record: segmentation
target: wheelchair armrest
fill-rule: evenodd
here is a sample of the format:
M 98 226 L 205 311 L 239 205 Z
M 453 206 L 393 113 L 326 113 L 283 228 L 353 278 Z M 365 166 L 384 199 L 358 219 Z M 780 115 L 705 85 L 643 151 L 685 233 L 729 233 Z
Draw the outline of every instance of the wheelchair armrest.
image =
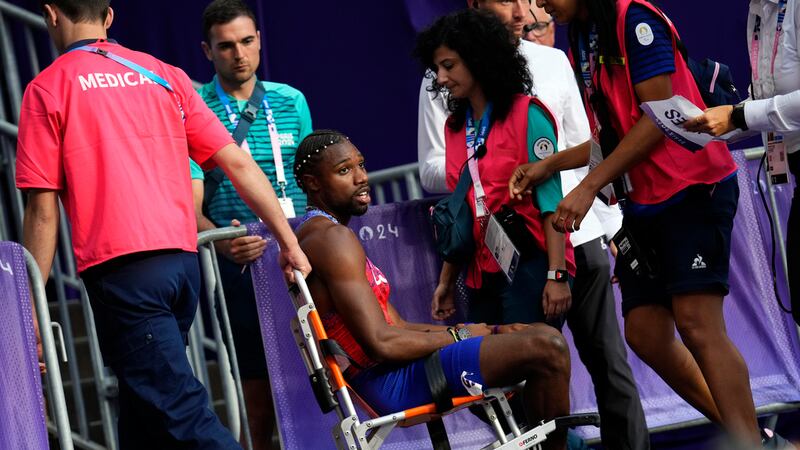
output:
M 582 414 L 576 414 L 554 418 L 556 429 L 561 430 L 578 426 L 592 425 L 596 427 L 600 427 L 600 416 L 596 413 L 586 413 Z

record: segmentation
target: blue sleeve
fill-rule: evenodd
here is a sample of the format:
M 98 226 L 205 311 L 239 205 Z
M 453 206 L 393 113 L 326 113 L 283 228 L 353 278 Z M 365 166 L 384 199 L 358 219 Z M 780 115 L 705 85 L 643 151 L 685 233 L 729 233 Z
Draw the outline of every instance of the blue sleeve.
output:
M 642 5 L 632 4 L 626 13 L 625 34 L 625 44 L 628 68 L 634 85 L 661 74 L 675 73 L 674 53 L 671 32 L 663 18 Z
M 529 107 L 527 139 L 529 162 L 539 161 L 554 154 L 557 150 L 557 142 L 554 127 L 549 117 L 539 106 L 532 103 Z M 535 204 L 542 215 L 554 212 L 558 204 L 562 199 L 562 191 L 560 173 L 556 172 L 555 174 L 535 188 L 534 198 Z

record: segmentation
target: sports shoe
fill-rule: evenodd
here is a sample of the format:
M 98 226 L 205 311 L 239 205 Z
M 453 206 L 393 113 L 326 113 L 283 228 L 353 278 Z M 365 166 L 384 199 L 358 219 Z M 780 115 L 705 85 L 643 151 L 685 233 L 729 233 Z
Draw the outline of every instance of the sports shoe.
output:
M 761 429 L 762 443 L 762 447 L 765 449 L 794 450 L 797 450 L 795 446 L 785 439 L 773 431 L 767 428 Z

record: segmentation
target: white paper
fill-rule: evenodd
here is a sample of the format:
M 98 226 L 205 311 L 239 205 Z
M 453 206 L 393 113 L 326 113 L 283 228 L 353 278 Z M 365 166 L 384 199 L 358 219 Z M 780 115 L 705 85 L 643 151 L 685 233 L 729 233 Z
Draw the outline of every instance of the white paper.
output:
M 645 102 L 640 105 L 642 109 L 667 137 L 691 151 L 699 151 L 713 140 L 732 142 L 748 136 L 739 129 L 718 137 L 714 137 L 706 133 L 691 132 L 684 129 L 682 124 L 690 119 L 702 115 L 703 111 L 684 97 L 678 95 L 666 100 Z

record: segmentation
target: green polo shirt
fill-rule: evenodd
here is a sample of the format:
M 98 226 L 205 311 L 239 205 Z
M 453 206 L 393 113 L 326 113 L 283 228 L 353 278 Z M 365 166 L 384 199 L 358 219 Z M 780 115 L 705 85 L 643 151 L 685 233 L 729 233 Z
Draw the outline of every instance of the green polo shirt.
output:
M 557 141 L 553 125 L 544 111 L 538 105 L 532 104 L 529 107 L 527 141 L 528 145 L 529 161 L 534 162 L 539 161 L 557 152 Z M 560 174 L 557 172 L 535 188 L 535 203 L 542 215 L 554 212 L 558 204 L 563 199 Z
M 310 112 L 304 95 L 298 90 L 285 84 L 261 81 L 266 91 L 266 98 L 273 112 L 281 144 L 281 152 L 286 180 L 286 195 L 293 200 L 296 215 L 300 216 L 304 213 L 307 200 L 305 195 L 296 183 L 293 172 L 296 150 L 302 140 L 313 130 Z M 218 226 L 228 226 L 232 218 L 244 223 L 258 221 L 257 217 L 238 195 L 229 179 L 225 175 L 208 207 L 209 219 Z M 271 140 L 263 106 L 259 111 L 255 121 L 248 130 L 246 141 L 253 158 L 271 182 L 276 194 L 280 196 L 280 191 L 277 180 Z M 236 127 L 230 121 L 223 105 L 217 96 L 214 79 L 199 89 L 199 93 L 208 106 L 218 117 L 232 134 Z M 190 161 L 192 179 L 203 179 L 203 172 L 198 165 Z M 238 106 L 237 116 L 247 103 L 244 99 L 239 101 L 228 95 L 231 106 Z

